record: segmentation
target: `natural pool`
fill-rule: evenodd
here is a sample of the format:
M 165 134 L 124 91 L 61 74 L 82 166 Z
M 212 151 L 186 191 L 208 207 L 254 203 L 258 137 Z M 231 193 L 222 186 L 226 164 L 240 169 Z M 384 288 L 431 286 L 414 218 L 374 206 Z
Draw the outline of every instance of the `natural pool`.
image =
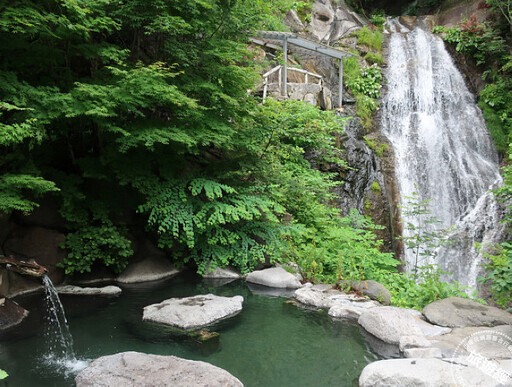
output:
M 361 370 L 369 363 L 382 358 L 370 346 L 370 339 L 357 324 L 345 321 L 333 321 L 326 312 L 303 309 L 285 302 L 286 298 L 253 293 L 244 281 L 236 281 L 218 287 L 193 275 L 186 274 L 163 282 L 135 286 L 123 287 L 123 293 L 119 298 L 62 297 L 74 343 L 75 352 L 78 359 L 87 361 L 101 356 L 124 351 L 136 351 L 164 355 L 173 355 L 188 359 L 205 361 L 225 369 L 237 377 L 247 386 L 355 386 Z M 42 325 L 43 317 L 43 303 L 40 296 L 17 299 L 19 303 L 31 311 L 31 316 L 21 327 L 0 339 L 0 368 L 9 372 L 9 377 L 0 384 L 4 386 L 73 386 L 76 372 L 71 369 L 84 364 L 52 365 L 44 360 L 47 346 Z M 214 327 L 221 334 L 218 345 L 200 344 L 193 340 L 180 337 L 163 335 L 141 321 L 142 307 L 172 297 L 181 297 L 210 293 L 225 296 L 241 295 L 245 298 L 244 308 L 240 314 Z

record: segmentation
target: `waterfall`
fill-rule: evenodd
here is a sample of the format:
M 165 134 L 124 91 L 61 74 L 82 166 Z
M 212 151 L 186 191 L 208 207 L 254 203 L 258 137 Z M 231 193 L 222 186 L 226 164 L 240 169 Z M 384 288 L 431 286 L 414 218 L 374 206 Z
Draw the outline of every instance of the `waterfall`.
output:
M 66 318 L 64 309 L 57 292 L 51 280 L 48 276 L 44 275 L 42 278 L 45 294 L 46 311 L 45 322 L 45 337 L 48 344 L 48 353 L 43 357 L 47 364 L 73 373 L 84 368 L 88 363 L 77 359 L 73 347 L 73 341 Z
M 475 251 L 474 242 L 496 241 L 500 209 L 489 192 L 491 185 L 500 181 L 498 158 L 480 110 L 440 38 L 430 33 L 425 26 L 417 26 L 411 30 L 394 19 L 388 22 L 388 29 L 390 33 L 388 65 L 385 75 L 388 90 L 383 99 L 381 115 L 381 130 L 389 139 L 394 149 L 396 160 L 396 171 L 402 204 L 417 191 L 419 200 L 432 199 L 430 209 L 431 215 L 441 221 L 444 228 L 455 226 L 457 230 L 451 238 L 456 242 L 449 247 L 440 249 L 436 262 L 421 262 L 425 264 L 437 263 L 441 269 L 453 272 L 451 278 L 474 288 L 481 256 Z M 405 260 L 409 271 L 414 263 L 413 252 L 405 251 Z M 418 225 L 417 217 L 405 217 L 404 222 Z M 411 236 L 405 228 L 403 236 Z

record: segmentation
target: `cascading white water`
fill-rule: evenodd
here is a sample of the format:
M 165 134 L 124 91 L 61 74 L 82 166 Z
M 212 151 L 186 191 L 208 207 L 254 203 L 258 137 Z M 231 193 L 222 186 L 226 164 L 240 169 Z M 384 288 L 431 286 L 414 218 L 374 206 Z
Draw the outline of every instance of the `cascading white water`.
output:
M 453 272 L 453 279 L 470 286 L 475 286 L 475 266 L 476 254 L 473 241 L 483 241 L 486 236 L 476 230 L 476 220 L 485 214 L 491 223 L 480 227 L 490 231 L 497 225 L 499 208 L 494 203 L 491 195 L 479 201 L 492 184 L 500 180 L 498 158 L 479 108 L 440 38 L 428 32 L 426 26 L 418 26 L 410 31 L 395 19 L 388 22 L 388 29 L 390 33 L 388 67 L 385 74 L 388 90 L 383 100 L 381 118 L 381 130 L 389 139 L 394 149 L 396 160 L 396 173 L 403 205 L 405 198 L 417 191 L 420 200 L 432 199 L 430 208 L 431 214 L 442 222 L 442 227 L 456 226 L 469 241 L 454 244 L 450 247 L 441 249 L 436 262 L 421 262 L 438 264 L 442 269 Z M 413 251 L 405 251 L 405 258 L 409 270 L 414 263 Z M 418 224 L 417 217 L 404 218 L 404 223 Z M 409 236 L 408 231 L 404 229 L 404 235 Z M 490 210 L 497 215 L 489 215 Z
M 67 322 L 63 306 L 58 295 L 58 293 L 49 277 L 44 275 L 42 279 L 44 287 L 45 293 L 46 313 L 45 336 L 48 346 L 48 351 L 43 358 L 48 364 L 68 372 L 74 373 L 84 368 L 89 363 L 77 359 L 73 347 L 73 340 Z

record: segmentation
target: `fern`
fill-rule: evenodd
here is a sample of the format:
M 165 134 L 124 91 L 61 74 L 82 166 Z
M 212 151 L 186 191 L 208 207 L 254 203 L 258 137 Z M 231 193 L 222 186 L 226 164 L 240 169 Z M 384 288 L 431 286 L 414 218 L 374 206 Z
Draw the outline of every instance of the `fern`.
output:
M 278 242 L 278 219 L 276 214 L 285 212 L 281 206 L 264 196 L 236 191 L 233 187 L 203 178 L 199 178 L 188 181 L 173 181 L 162 184 L 156 194 L 148 198 L 147 202 L 139 207 L 139 212 L 148 213 L 148 225 L 159 233 L 159 247 L 175 247 L 180 245 L 188 247 L 183 260 L 193 259 L 198 266 L 199 272 L 204 273 L 206 267 L 224 266 L 231 264 L 245 272 L 252 268 L 272 251 L 274 244 Z

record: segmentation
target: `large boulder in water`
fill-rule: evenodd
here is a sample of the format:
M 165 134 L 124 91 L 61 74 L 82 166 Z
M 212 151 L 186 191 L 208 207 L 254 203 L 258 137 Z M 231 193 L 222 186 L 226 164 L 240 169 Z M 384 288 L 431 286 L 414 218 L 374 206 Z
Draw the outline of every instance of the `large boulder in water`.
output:
M 320 284 L 319 285 L 305 286 L 295 291 L 294 298 L 302 304 L 319 308 L 329 308 L 328 314 L 332 317 L 353 319 L 357 320 L 366 309 L 381 306 L 378 302 L 361 297 L 354 294 L 348 294 L 332 287 L 332 285 Z
M 182 359 L 174 356 L 163 356 L 131 352 L 125 352 L 107 356 L 101 357 L 92 362 L 89 366 L 80 372 L 75 379 L 76 387 L 137 386 L 174 386 L 178 387 L 193 386 L 244 386 L 238 379 L 226 371 L 222 369 L 205 362 Z
M 445 299 L 436 301 L 426 306 L 423 310 L 423 314 L 427 320 L 434 324 L 449 327 L 486 326 L 491 327 L 499 325 L 512 325 L 512 314 L 496 307 L 486 306 L 471 300 L 458 297 L 451 297 Z
M 18 325 L 28 316 L 29 312 L 17 304 L 17 303 L 6 298 L 0 298 L 0 332 L 7 330 L 14 327 Z
M 452 329 L 436 326 L 428 323 L 420 318 L 421 314 L 416 310 L 387 306 L 374 308 L 365 310 L 358 319 L 358 323 L 370 333 L 382 340 L 391 344 L 399 344 L 401 336 L 425 336 L 430 337 L 449 333 Z
M 247 282 L 253 283 L 269 287 L 281 288 L 285 288 L 296 289 L 301 287 L 302 285 L 298 279 L 292 274 L 287 271 L 281 267 L 275 267 L 262 270 L 255 271 L 248 274 L 246 278 Z
M 157 304 L 146 306 L 143 311 L 143 320 L 148 321 L 165 324 L 182 329 L 197 329 L 214 323 L 218 321 L 238 314 L 242 310 L 243 296 L 225 297 L 218 296 L 211 294 L 182 298 L 172 298 Z

